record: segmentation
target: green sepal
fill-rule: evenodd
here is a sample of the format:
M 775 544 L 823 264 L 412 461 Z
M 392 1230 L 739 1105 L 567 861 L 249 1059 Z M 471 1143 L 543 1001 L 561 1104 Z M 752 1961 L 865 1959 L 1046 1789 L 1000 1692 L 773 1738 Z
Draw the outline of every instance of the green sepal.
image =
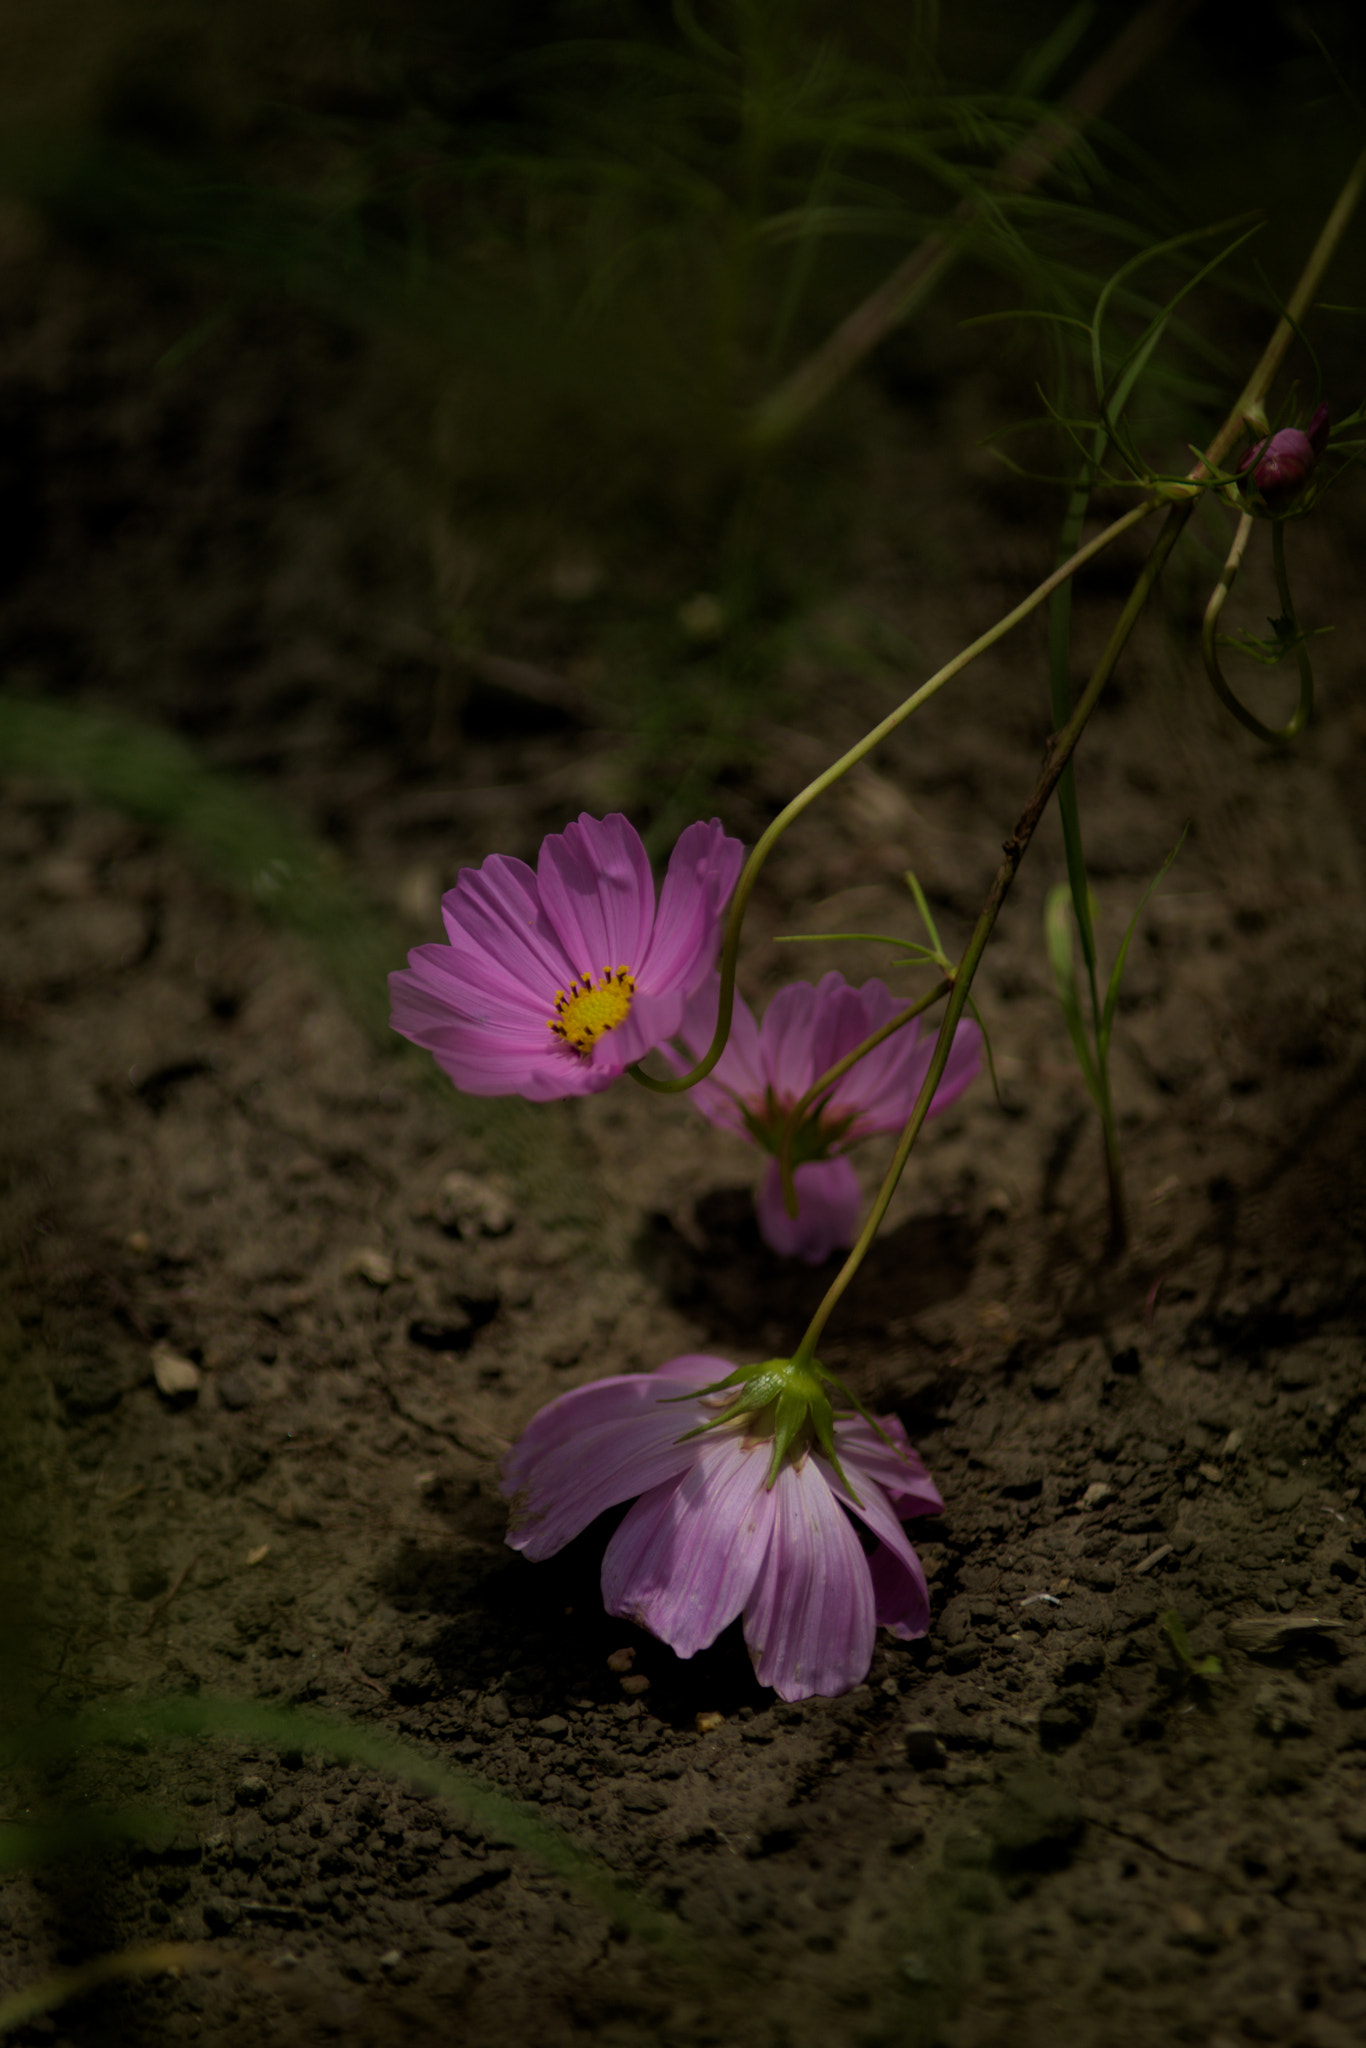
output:
M 670 1397 L 670 1401 L 687 1401 L 736 1389 L 740 1390 L 713 1419 L 684 1433 L 677 1441 L 686 1442 L 748 1414 L 757 1416 L 771 1409 L 773 1447 L 765 1487 L 772 1489 L 786 1460 L 799 1455 L 813 1444 L 831 1465 L 842 1486 L 856 1506 L 864 1505 L 840 1463 L 834 1435 L 835 1413 L 826 1389 L 830 1387 L 895 1450 L 895 1443 L 862 1403 L 816 1360 L 775 1359 L 737 1369 L 724 1378 L 701 1389 Z
M 833 1437 L 834 1415 L 832 1405 L 825 1391 L 825 1384 L 839 1384 L 830 1380 L 814 1360 L 814 1386 L 808 1402 L 808 1421 L 821 1451 L 833 1468 L 842 1485 L 856 1505 L 863 1505 L 860 1497 L 841 1466 Z
M 791 1156 L 793 1167 L 827 1158 L 844 1137 L 855 1120 L 857 1112 L 830 1119 L 823 1117 L 824 1104 L 816 1103 L 793 1134 Z M 779 1103 L 771 1086 L 766 1089 L 763 1110 L 757 1110 L 742 1102 L 739 1106 L 749 1135 L 760 1148 L 774 1156 L 780 1156 L 784 1134 L 792 1105 Z
M 721 1380 L 667 1399 L 666 1403 L 690 1401 L 738 1388 L 744 1389 L 711 1420 L 685 1433 L 678 1441 L 684 1442 L 734 1420 L 737 1416 L 757 1412 L 777 1402 L 786 1387 L 790 1360 L 774 1359 L 764 1363 L 738 1368 Z

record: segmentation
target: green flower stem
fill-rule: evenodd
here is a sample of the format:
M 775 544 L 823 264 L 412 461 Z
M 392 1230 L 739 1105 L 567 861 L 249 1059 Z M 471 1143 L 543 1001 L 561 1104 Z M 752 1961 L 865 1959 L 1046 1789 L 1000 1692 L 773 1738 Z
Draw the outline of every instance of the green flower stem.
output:
M 1115 626 L 1105 650 L 1065 728 L 1050 739 L 1036 787 L 1003 850 L 1005 855 L 956 973 L 929 1070 L 870 1213 L 857 1240 L 816 1311 L 793 1356 L 795 1363 L 810 1363 L 829 1317 L 862 1263 L 883 1220 L 946 1067 L 956 1028 L 966 1007 L 971 984 L 1000 911 L 1031 838 L 1105 686 L 1112 675 L 1155 582 L 1194 509 L 1195 499 L 1170 506 L 1162 529 Z
M 1230 551 L 1208 604 L 1202 624 L 1201 649 L 1207 676 L 1221 702 L 1245 728 L 1267 744 L 1284 744 L 1294 739 L 1306 724 L 1313 707 L 1314 679 L 1305 641 L 1299 632 L 1287 575 L 1284 550 L 1284 521 L 1276 520 L 1272 526 L 1273 565 L 1283 621 L 1292 634 L 1300 680 L 1299 697 L 1291 719 L 1281 728 L 1270 728 L 1242 703 L 1223 674 L 1219 654 L 1218 625 L 1226 599 L 1238 574 L 1255 523 L 1251 514 L 1246 512 L 1241 516 Z
M 1284 313 L 1234 407 L 1184 485 L 1169 487 L 1170 496 L 1194 497 L 1214 477 L 1223 458 L 1246 425 L 1263 434 L 1270 430 L 1264 403 L 1272 383 L 1292 342 L 1299 337 L 1302 324 L 1366 185 L 1366 150 L 1353 166 L 1309 256 Z
M 634 1079 L 655 1092 L 670 1094 L 688 1089 L 712 1072 L 728 1041 L 733 1009 L 736 966 L 744 916 L 759 873 L 782 833 L 821 795 L 863 759 L 944 686 L 1043 604 L 1067 579 L 1167 501 L 1157 494 L 1146 498 L 1100 532 L 1045 578 L 1026 598 L 948 662 L 800 792 L 770 823 L 750 854 L 731 900 L 722 944 L 718 1020 L 710 1049 L 686 1076 L 664 1078 L 652 1076 L 636 1064 L 627 1069 Z
M 792 1155 L 797 1131 L 816 1101 L 870 1052 L 923 1013 L 953 988 L 952 978 L 944 978 L 924 996 L 871 1035 L 819 1077 L 789 1111 L 784 1123 L 778 1158 L 785 1208 L 790 1217 L 795 1218 L 800 1210 L 795 1189 Z

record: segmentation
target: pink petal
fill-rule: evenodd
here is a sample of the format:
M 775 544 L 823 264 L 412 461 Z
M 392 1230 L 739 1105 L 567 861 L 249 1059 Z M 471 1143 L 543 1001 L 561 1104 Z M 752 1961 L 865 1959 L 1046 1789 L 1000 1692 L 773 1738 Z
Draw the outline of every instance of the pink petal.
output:
M 494 1030 L 527 1050 L 539 1045 L 546 1028 L 541 1017 L 533 1017 L 525 1006 L 517 1008 L 498 999 L 482 1005 L 482 1014 L 471 1015 L 462 988 L 451 983 L 450 948 L 430 943 L 411 950 L 408 968 L 397 970 L 389 977 L 394 1027 L 420 1044 L 429 1044 L 430 1034 L 452 1024 Z
M 601 1571 L 606 1612 L 635 1620 L 686 1659 L 707 1646 L 744 1608 L 767 1551 L 774 1518 L 774 1496 L 765 1489 L 769 1450 L 763 1443 L 745 1445 L 738 1433 L 728 1431 L 694 1441 L 695 1462 L 680 1476 L 655 1488 L 636 1503 L 609 1542 Z
M 923 1570 L 917 1555 L 905 1538 L 901 1547 L 881 1542 L 867 1559 L 874 1596 L 876 1622 L 901 1640 L 913 1640 L 926 1636 L 930 1626 L 930 1602 Z
M 780 1101 L 791 1102 L 803 1095 L 817 1075 L 812 1052 L 812 1031 L 816 1008 L 817 991 L 811 984 L 797 982 L 780 989 L 770 1003 L 761 1028 L 761 1052 L 764 1074 Z
M 535 877 L 523 862 L 493 854 L 478 869 L 461 871 L 455 889 L 445 895 L 442 906 L 451 954 L 452 977 L 467 985 L 469 1013 L 477 1016 L 484 991 L 532 1006 L 539 1015 L 549 1015 L 556 994 L 580 970 L 545 916 Z
M 596 977 L 625 965 L 638 977 L 646 956 L 655 908 L 654 883 L 643 844 L 628 820 L 619 813 L 598 821 L 585 813 L 562 832 L 544 840 L 538 860 L 537 879 L 544 914 L 577 974 Z
M 844 1417 L 835 1423 L 835 1439 L 842 1463 L 856 1489 L 862 1493 L 864 1478 L 886 1495 L 894 1513 L 900 1519 L 943 1512 L 944 1502 L 917 1453 L 911 1448 L 899 1418 L 890 1415 L 877 1418 L 894 1443 L 884 1443 L 862 1416 Z
M 620 1025 L 603 1034 L 585 1057 L 611 1064 L 615 1073 L 620 1073 L 629 1064 L 676 1035 L 684 1006 L 683 995 L 677 990 L 659 993 L 639 989 L 632 999 L 629 1013 Z
M 815 987 L 812 1011 L 811 1040 L 811 1082 L 852 1051 L 883 1019 L 870 1020 L 864 991 L 852 988 L 839 973 L 830 972 Z M 859 1072 L 867 1065 L 864 1061 L 854 1071 Z
M 828 1102 L 831 1116 L 857 1114 L 856 1132 L 861 1135 L 877 1130 L 903 1127 L 931 1058 L 933 1041 L 925 1044 L 922 1024 L 916 1019 L 861 1060 L 836 1086 Z M 895 996 L 880 982 L 872 979 L 859 992 L 865 1038 L 908 1008 L 910 999 Z
M 865 1057 L 837 1085 L 829 1099 L 829 1114 L 856 1117 L 850 1140 L 877 1132 L 904 1128 L 933 1057 L 936 1034 L 916 1019 Z M 932 1102 L 930 1116 L 940 1114 L 965 1090 L 980 1068 L 981 1035 L 976 1024 L 964 1019 L 957 1026 L 947 1065 Z M 870 1035 L 908 1007 L 908 999 L 895 995 L 874 979 L 860 991 L 865 1021 L 862 1038 Z M 858 1036 L 843 1050 L 852 1050 Z
M 745 1137 L 749 1136 L 740 1103 L 763 1100 L 764 1086 L 760 1061 L 758 1026 L 749 1007 L 737 993 L 734 1001 L 731 1028 L 726 1046 L 712 1074 L 689 1090 L 689 1101 L 712 1122 Z M 714 972 L 689 999 L 677 1034 L 690 1055 L 686 1060 L 668 1045 L 661 1048 L 674 1073 L 683 1074 L 709 1049 L 718 1013 L 720 977 Z
M 841 1694 L 864 1679 L 871 1661 L 876 1629 L 872 1580 L 858 1538 L 831 1491 L 826 1469 L 813 1457 L 796 1466 L 784 1464 L 773 1493 L 778 1505 L 772 1536 L 756 1587 L 745 1609 L 744 1632 L 760 1683 L 773 1687 L 784 1700 Z
M 560 1549 L 606 1509 L 678 1476 L 695 1460 L 697 1440 L 681 1445 L 678 1439 L 716 1411 L 672 1397 L 726 1376 L 732 1369 L 726 1360 L 690 1355 L 653 1374 L 616 1377 L 590 1383 L 557 1398 L 538 1412 L 504 1461 L 500 1486 L 514 1501 L 507 1543 L 537 1560 Z
M 469 1022 L 429 985 L 433 969 L 419 954 L 445 955 L 447 949 L 435 946 L 415 949 L 410 970 L 400 970 L 389 976 L 392 1027 L 431 1053 L 458 1088 L 472 1095 L 518 1094 L 538 1102 L 600 1091 L 619 1075 L 626 1060 L 598 1056 L 609 1040 L 604 1038 L 588 1057 L 576 1056 L 553 1037 L 543 1021 L 513 1016 L 490 1022 Z
M 674 989 L 685 997 L 690 996 L 716 962 L 722 917 L 738 877 L 743 858 L 742 842 L 726 835 L 718 819 L 689 826 L 680 837 L 672 853 L 664 881 L 650 945 L 638 978 L 642 987 L 656 993 Z
M 770 1159 L 766 1165 L 756 1202 L 760 1231 L 766 1243 L 782 1256 L 796 1256 L 813 1265 L 822 1263 L 835 1250 L 849 1248 L 857 1236 L 863 1200 L 859 1179 L 851 1163 L 842 1156 L 820 1161 L 810 1161 L 796 1167 L 793 1178 L 800 1211 L 795 1219 L 788 1216 L 784 1205 L 778 1160 Z
M 856 1504 L 826 1461 L 818 1456 L 810 1460 L 821 1468 L 834 1499 L 844 1503 L 880 1541 L 871 1558 L 864 1560 L 874 1598 L 877 1622 L 904 1640 L 927 1634 L 930 1614 L 928 1591 L 921 1562 L 884 1494 L 858 1467 L 845 1459 L 842 1448 L 841 1455 L 850 1480 L 858 1490 L 861 1500 Z
M 981 1070 L 983 1045 L 981 1030 L 974 1020 L 964 1019 L 957 1026 L 944 1074 L 934 1097 L 931 1114 L 938 1114 L 959 1097 Z

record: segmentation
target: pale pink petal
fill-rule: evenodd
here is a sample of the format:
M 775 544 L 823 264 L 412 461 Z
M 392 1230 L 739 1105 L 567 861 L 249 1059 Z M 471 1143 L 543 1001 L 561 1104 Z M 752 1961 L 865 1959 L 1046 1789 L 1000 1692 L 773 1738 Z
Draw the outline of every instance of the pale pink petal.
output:
M 937 1033 L 916 1019 L 869 1054 L 838 1083 L 829 1100 L 830 1115 L 855 1115 L 850 1138 L 903 1128 L 918 1096 L 933 1057 Z M 932 1102 L 929 1115 L 938 1115 L 962 1094 L 980 1069 L 981 1035 L 975 1023 L 963 1019 L 956 1028 L 946 1067 Z M 905 1009 L 907 1002 L 891 994 L 879 983 L 870 981 L 862 992 L 867 1016 L 866 1037 Z
M 886 1495 L 894 1513 L 900 1518 L 943 1512 L 943 1500 L 916 1452 L 911 1448 L 897 1416 L 879 1416 L 879 1424 L 894 1441 L 887 1445 L 861 1416 L 843 1417 L 835 1423 L 835 1440 L 841 1461 L 854 1486 L 862 1493 L 865 1478 Z
M 593 1382 L 557 1398 L 538 1412 L 504 1461 L 500 1487 L 514 1501 L 507 1543 L 537 1560 L 555 1553 L 605 1510 L 680 1474 L 695 1460 L 698 1440 L 678 1442 L 687 1432 L 714 1417 L 715 1410 L 674 1396 L 725 1377 L 732 1369 L 727 1361 L 690 1355 L 653 1374 L 616 1377 Z
M 796 1256 L 813 1265 L 822 1263 L 833 1251 L 850 1247 L 857 1236 L 863 1200 L 857 1174 L 847 1158 L 837 1157 L 798 1165 L 793 1176 L 800 1211 L 794 1220 L 785 1210 L 778 1160 L 770 1159 L 765 1168 L 756 1203 L 760 1231 L 767 1245 L 782 1256 Z
M 672 1379 L 698 1390 L 717 1384 L 731 1375 L 736 1369 L 730 1361 L 712 1354 L 683 1354 L 662 1364 L 646 1377 L 655 1380 Z M 671 1396 L 674 1389 L 663 1390 Z
M 736 1431 L 728 1430 L 694 1442 L 695 1462 L 677 1478 L 656 1487 L 634 1505 L 608 1544 L 602 1567 L 602 1590 L 606 1612 L 635 1620 L 686 1659 L 710 1644 L 746 1604 L 767 1551 L 774 1518 L 774 1495 L 765 1488 L 770 1448 L 762 1443 L 745 1444 Z
M 544 841 L 538 858 L 537 883 L 545 916 L 573 967 L 573 974 L 595 978 L 624 966 L 639 977 L 647 953 L 655 906 L 654 880 L 640 837 L 624 816 L 615 813 L 600 821 L 584 813 L 579 820 Z
M 611 1033 L 586 1057 L 577 1055 L 551 1034 L 545 1020 L 502 1011 L 493 1003 L 486 1004 L 486 1019 L 470 1022 L 440 994 L 440 980 L 446 971 L 443 959 L 434 963 L 430 956 L 444 956 L 449 949 L 431 946 L 414 949 L 409 970 L 398 970 L 389 977 L 392 1027 L 431 1053 L 458 1088 L 473 1095 L 519 1094 L 537 1102 L 597 1092 L 615 1080 L 625 1062 L 619 1056 L 615 1063 L 602 1050 L 610 1044 Z
M 452 954 L 452 976 L 469 986 L 471 1003 L 476 1006 L 484 991 L 493 990 L 511 999 L 519 996 L 543 1014 L 549 1014 L 556 993 L 579 971 L 545 916 L 533 874 L 522 862 L 493 854 L 479 868 L 462 870 L 454 889 L 443 897 L 442 910 Z
M 903 1640 L 921 1636 L 928 1632 L 930 1613 L 928 1592 L 921 1562 L 884 1494 L 840 1451 L 849 1479 L 861 1496 L 856 1503 L 824 1458 L 817 1456 L 810 1461 L 820 1467 L 835 1501 L 843 1502 L 879 1540 L 877 1549 L 864 1561 L 874 1598 L 877 1621 Z
M 764 1073 L 780 1102 L 791 1103 L 802 1096 L 817 1076 L 812 1054 L 812 1029 L 818 991 L 810 984 L 797 982 L 780 989 L 770 1003 L 761 1028 L 761 1051 Z
M 866 1560 L 873 1589 L 877 1624 L 902 1640 L 914 1640 L 925 1636 L 929 1631 L 931 1617 L 928 1590 L 918 1556 L 903 1535 L 903 1548 L 880 1542 Z
M 877 1026 L 869 1020 L 863 991 L 850 987 L 838 973 L 830 972 L 814 989 L 810 1030 L 811 1050 L 811 1082 L 855 1049 Z
M 757 1583 L 744 1612 L 744 1632 L 760 1683 L 770 1686 L 785 1700 L 841 1694 L 864 1679 L 871 1661 L 876 1629 L 872 1582 L 860 1543 L 817 1460 L 809 1457 L 800 1466 L 784 1465 L 772 1493 L 778 1505 L 771 1538 Z
M 523 1000 L 487 994 L 482 1001 L 470 1001 L 470 992 L 454 980 L 450 947 L 427 943 L 410 951 L 408 968 L 397 970 L 389 977 L 395 1027 L 420 1044 L 427 1042 L 417 1034 L 442 1020 L 496 1030 L 527 1048 L 539 1044 L 542 1034 L 548 1035 L 543 1012 L 538 1014 Z
M 923 1025 L 915 1019 L 862 1059 L 836 1085 L 827 1101 L 829 1116 L 857 1114 L 856 1132 L 861 1135 L 876 1129 L 900 1128 L 905 1122 L 931 1056 L 932 1044 L 922 1049 Z M 911 998 L 895 996 L 878 980 L 869 980 L 858 993 L 863 1029 L 845 1051 L 903 1013 L 910 1005 Z
M 758 1026 L 748 1005 L 737 993 L 734 1000 L 731 1028 L 726 1046 L 712 1074 L 689 1090 L 689 1100 L 711 1121 L 742 1136 L 750 1136 L 740 1104 L 763 1100 L 764 1087 L 760 1059 Z M 713 972 L 688 1001 L 677 1035 L 689 1057 L 666 1045 L 660 1048 L 676 1074 L 686 1073 L 709 1048 L 715 1029 L 719 1000 L 720 976 Z
M 938 1114 L 960 1096 L 981 1071 L 983 1050 L 982 1032 L 974 1020 L 963 1019 L 957 1026 L 944 1074 L 935 1095 L 931 1113 Z
M 742 842 L 726 835 L 718 819 L 689 826 L 680 837 L 670 858 L 648 951 L 639 971 L 640 986 L 654 992 L 677 989 L 685 998 L 692 994 L 715 964 L 719 943 L 722 917 L 738 877 L 743 858 Z

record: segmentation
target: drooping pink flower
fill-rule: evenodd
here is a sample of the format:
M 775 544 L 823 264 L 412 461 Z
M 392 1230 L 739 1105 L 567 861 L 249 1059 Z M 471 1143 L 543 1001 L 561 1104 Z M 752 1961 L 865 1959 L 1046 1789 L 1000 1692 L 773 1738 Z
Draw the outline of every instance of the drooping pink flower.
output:
M 840 1470 L 804 1430 L 772 1476 L 773 1424 L 763 1411 L 736 1414 L 700 1435 L 688 1435 L 738 1406 L 735 1393 L 702 1391 L 735 1372 L 727 1360 L 687 1354 L 649 1374 L 601 1379 L 558 1397 L 536 1415 L 503 1464 L 502 1490 L 514 1500 L 507 1543 L 534 1561 L 553 1555 L 608 1508 L 637 1497 L 607 1546 L 601 1570 L 606 1611 L 638 1622 L 686 1659 L 705 1648 L 739 1615 L 758 1679 L 787 1700 L 842 1694 L 865 1678 L 879 1624 L 905 1640 L 928 1630 L 929 1602 L 922 1566 L 901 1525 L 902 1517 L 940 1512 L 943 1502 L 895 1417 L 879 1418 L 890 1444 L 858 1415 L 833 1420 L 833 1444 Z M 856 1523 L 875 1541 L 867 1551 Z
M 724 910 L 739 871 L 743 849 L 715 820 L 688 826 L 674 848 L 658 903 L 646 851 L 634 827 L 620 813 L 598 820 L 584 814 L 541 846 L 535 873 L 520 860 L 496 854 L 461 874 L 441 903 L 448 941 L 413 948 L 406 968 L 389 975 L 393 1028 L 430 1052 L 459 1089 L 477 1095 L 518 1094 L 535 1101 L 601 1091 L 653 1047 L 677 1031 L 687 1002 L 714 964 Z
M 934 1035 L 915 1019 L 858 1062 L 810 1112 L 796 1135 L 792 1153 L 799 1214 L 789 1218 L 784 1204 L 778 1160 L 786 1115 L 820 1076 L 909 1005 L 875 979 L 856 989 L 833 971 L 816 984 L 794 983 L 777 992 L 760 1027 L 746 1004 L 737 997 L 730 1039 L 712 1074 L 688 1092 L 708 1119 L 756 1143 L 770 1155 L 756 1200 L 760 1231 L 772 1250 L 816 1264 L 855 1241 L 862 1204 L 861 1190 L 846 1151 L 865 1136 L 904 1128 L 933 1057 Z M 981 1034 L 975 1022 L 960 1022 L 929 1114 L 938 1114 L 960 1096 L 981 1068 Z M 696 1058 L 710 1043 L 717 1012 L 719 977 L 709 978 L 687 1007 L 679 1037 Z M 682 1060 L 665 1050 L 672 1063 L 682 1072 Z

